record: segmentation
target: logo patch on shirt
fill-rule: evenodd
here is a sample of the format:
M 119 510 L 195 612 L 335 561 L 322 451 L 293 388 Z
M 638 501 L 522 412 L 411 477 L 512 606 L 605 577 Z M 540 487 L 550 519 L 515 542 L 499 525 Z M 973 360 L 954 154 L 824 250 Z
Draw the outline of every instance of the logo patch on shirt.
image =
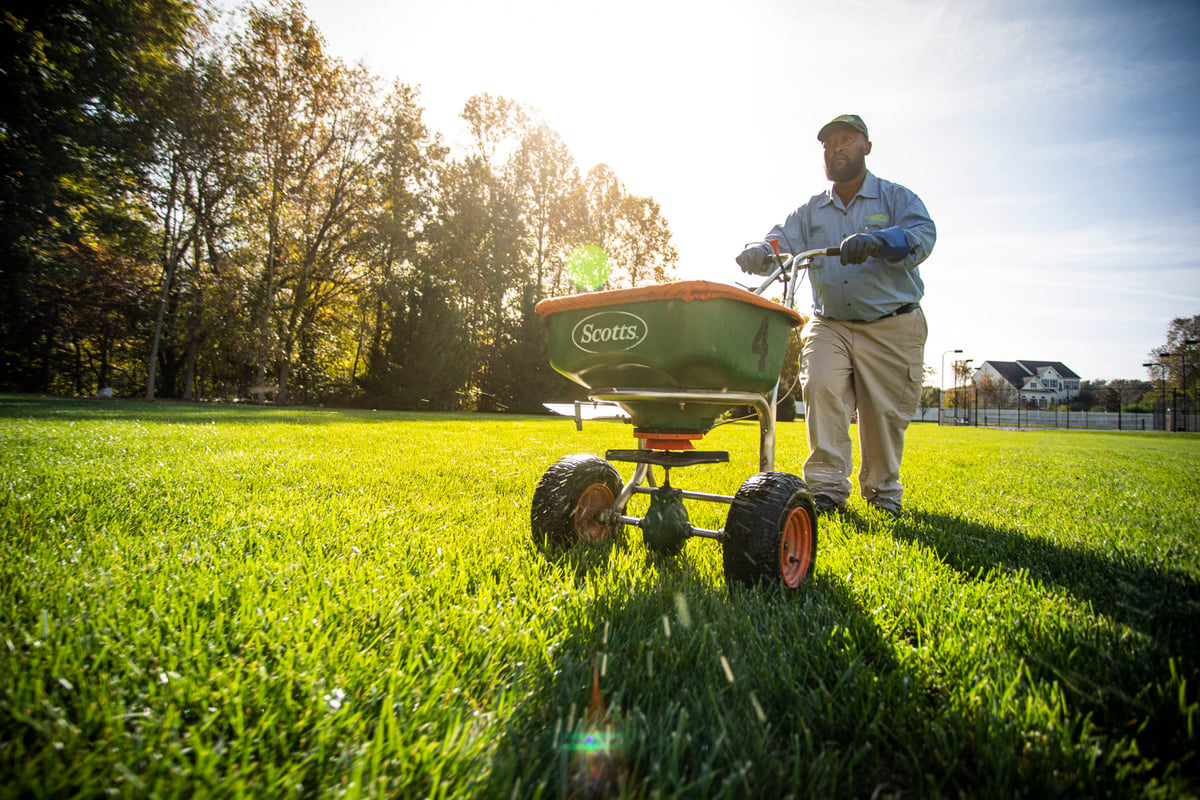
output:
M 870 223 L 886 223 L 890 221 L 889 215 L 885 214 L 872 214 L 865 216 L 864 221 Z

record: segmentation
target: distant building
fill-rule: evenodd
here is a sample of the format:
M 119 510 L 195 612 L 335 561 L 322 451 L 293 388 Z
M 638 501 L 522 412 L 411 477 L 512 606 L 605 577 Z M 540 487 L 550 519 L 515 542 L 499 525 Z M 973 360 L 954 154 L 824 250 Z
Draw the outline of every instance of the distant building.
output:
M 1079 393 L 1080 377 L 1061 362 L 1021 360 L 1015 361 L 989 361 L 984 362 L 973 374 L 973 381 L 978 382 L 986 376 L 994 380 L 1003 380 L 1015 388 L 1023 403 L 1034 402 L 1040 407 L 1058 404 Z

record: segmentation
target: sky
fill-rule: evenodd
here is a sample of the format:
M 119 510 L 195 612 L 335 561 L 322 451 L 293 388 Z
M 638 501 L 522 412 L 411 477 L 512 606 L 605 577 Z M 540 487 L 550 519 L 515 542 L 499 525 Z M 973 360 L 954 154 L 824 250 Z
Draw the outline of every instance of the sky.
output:
M 930 331 L 925 360 L 937 373 L 954 359 L 1061 361 L 1085 380 L 1152 377 L 1142 365 L 1153 348 L 1163 345 L 1171 318 L 1200 315 L 1200 5 L 1195 0 L 1114 2 L 1103 0 L 724 0 L 306 0 L 307 13 L 324 35 L 330 54 L 418 88 L 426 122 L 452 145 L 466 142 L 459 114 L 468 97 L 485 92 L 527 105 L 560 134 L 583 172 L 599 162 L 609 165 L 630 193 L 656 199 L 672 230 L 680 278 L 741 282 L 734 256 L 809 198 L 828 189 L 816 131 L 837 114 L 859 113 L 869 126 L 873 149 L 866 162 L 873 173 L 911 188 L 923 199 L 938 228 L 937 245 L 921 268 Z

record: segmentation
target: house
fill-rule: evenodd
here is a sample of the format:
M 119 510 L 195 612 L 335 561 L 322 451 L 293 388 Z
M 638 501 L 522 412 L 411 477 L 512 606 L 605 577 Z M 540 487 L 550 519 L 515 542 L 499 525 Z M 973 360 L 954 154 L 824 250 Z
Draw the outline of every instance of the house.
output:
M 977 384 L 986 378 L 996 381 L 1003 380 L 1015 388 L 1024 403 L 1035 403 L 1040 407 L 1058 404 L 1079 393 L 1080 377 L 1061 362 L 1024 360 L 1012 361 L 988 361 L 984 362 L 973 374 L 972 380 Z

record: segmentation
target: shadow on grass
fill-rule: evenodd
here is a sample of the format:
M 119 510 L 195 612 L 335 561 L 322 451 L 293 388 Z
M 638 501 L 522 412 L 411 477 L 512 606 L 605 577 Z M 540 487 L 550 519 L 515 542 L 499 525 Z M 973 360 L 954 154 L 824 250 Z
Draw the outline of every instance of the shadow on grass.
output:
M 894 538 L 929 546 L 967 581 L 992 580 L 995 574 L 1022 574 L 1040 585 L 1057 588 L 1077 603 L 1086 604 L 1092 612 L 1132 631 L 1132 636 L 1102 622 L 1080 626 L 1065 622 L 1034 626 L 1035 635 L 1011 633 L 1006 646 L 1019 651 L 1033 679 L 1058 685 L 1077 719 L 1087 721 L 1088 735 L 1100 742 L 1111 774 L 1131 780 L 1183 780 L 1195 786 L 1200 770 L 1194 746 L 1195 726 L 1200 720 L 1200 585 L 1192 576 L 1165 564 L 1151 564 L 1118 553 L 1101 554 L 958 518 L 918 511 L 899 521 L 884 523 Z M 858 530 L 872 530 L 867 522 L 851 517 Z
M 573 796 L 747 797 L 788 796 L 852 797 L 905 790 L 925 795 L 968 789 L 981 777 L 962 718 L 947 707 L 939 688 L 903 667 L 873 619 L 839 580 L 820 574 L 798 592 L 713 585 L 687 559 L 647 556 L 650 581 L 599 574 L 621 544 L 593 547 L 594 557 L 570 556 L 566 560 L 583 582 L 596 582 L 585 616 L 571 620 L 561 650 L 508 722 L 492 771 L 491 788 L 496 796 L 507 795 L 520 778 L 520 796 Z M 919 743 L 940 742 L 932 751 Z
M 966 581 L 992 581 L 1008 572 L 1053 589 L 1137 633 L 1132 644 L 1102 621 L 1080 626 L 1066 619 L 1000 632 L 999 646 L 1018 654 L 1029 677 L 1015 699 L 967 700 L 928 663 L 899 657 L 902 641 L 883 631 L 845 583 L 821 571 L 799 593 L 715 586 L 686 559 L 647 558 L 652 579 L 626 582 L 606 574 L 627 541 L 568 556 L 582 590 L 594 592 L 584 615 L 574 615 L 552 663 L 507 722 L 491 776 L 498 795 L 521 776 L 527 794 L 540 785 L 547 796 L 868 796 L 873 794 L 974 795 L 986 783 L 988 796 L 1121 794 L 1141 785 L 1196 786 L 1197 766 L 1193 736 L 1200 679 L 1196 659 L 1198 586 L 1191 577 L 1171 567 L 1069 548 L 1019 533 L 919 511 L 897 522 L 849 515 L 848 526 L 868 535 L 888 535 L 930 547 Z M 1061 688 L 1063 727 L 1042 730 L 1022 706 L 1022 696 L 1055 696 L 1050 686 Z
M 1013 573 L 1020 571 L 1042 584 L 1057 587 L 1079 602 L 1088 603 L 1094 611 L 1153 639 L 1164 651 L 1186 662 L 1192 670 L 1200 666 L 1200 583 L 1194 577 L 1166 563 L 1150 563 L 1125 555 L 1117 548 L 1107 554 L 1062 545 L 1013 530 L 975 523 L 962 518 L 916 511 L 890 528 L 895 537 L 931 547 L 947 565 L 970 577 L 979 578 L 993 570 Z

